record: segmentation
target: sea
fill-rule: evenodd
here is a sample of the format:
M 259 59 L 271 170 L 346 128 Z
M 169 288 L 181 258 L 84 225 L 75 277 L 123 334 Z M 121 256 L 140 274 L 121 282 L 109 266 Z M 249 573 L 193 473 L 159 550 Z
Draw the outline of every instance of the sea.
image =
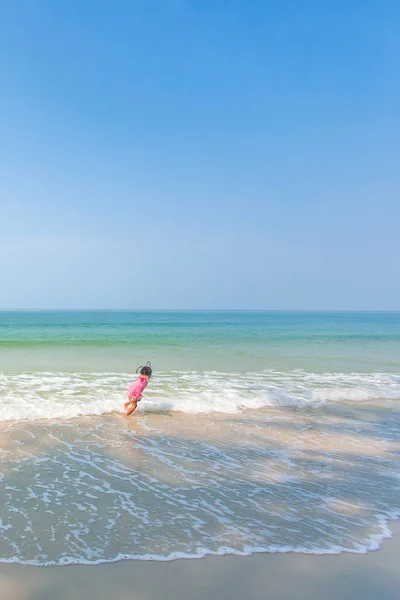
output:
M 0 311 L 0 561 L 42 566 L 101 563 L 127 559 L 164 561 L 181 558 L 200 558 L 209 554 L 248 555 L 255 552 L 298 552 L 314 554 L 363 553 L 377 549 L 390 534 L 390 520 L 400 517 L 400 312 L 149 311 Z M 136 368 L 151 360 L 153 375 L 136 412 L 126 419 L 123 408 L 127 387 L 135 378 Z

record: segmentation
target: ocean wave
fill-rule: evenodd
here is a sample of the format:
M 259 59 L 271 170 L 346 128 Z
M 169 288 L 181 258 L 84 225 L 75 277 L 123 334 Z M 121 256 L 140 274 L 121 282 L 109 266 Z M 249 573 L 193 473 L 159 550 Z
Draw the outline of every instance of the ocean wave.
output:
M 232 414 L 248 409 L 259 409 L 270 406 L 297 406 L 318 405 L 337 402 L 362 402 L 377 399 L 400 400 L 400 374 L 386 373 L 311 373 L 303 371 L 280 372 L 273 369 L 255 373 L 231 373 L 183 371 L 157 373 L 146 390 L 142 401 L 139 405 L 140 411 L 177 411 L 195 414 L 219 412 Z M 67 419 L 88 415 L 99 415 L 122 411 L 127 389 L 133 375 L 116 373 L 25 372 L 21 373 L 0 373 L 0 421 L 27 419 Z

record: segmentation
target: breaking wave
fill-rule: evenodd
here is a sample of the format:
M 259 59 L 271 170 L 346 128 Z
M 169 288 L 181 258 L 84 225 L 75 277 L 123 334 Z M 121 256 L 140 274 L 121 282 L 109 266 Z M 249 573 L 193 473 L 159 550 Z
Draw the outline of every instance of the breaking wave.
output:
M 258 409 L 270 406 L 297 406 L 318 405 L 339 402 L 361 402 L 380 399 L 400 400 L 400 374 L 386 373 L 312 373 L 301 371 L 280 372 L 273 370 L 266 370 L 261 372 L 233 373 L 182 371 L 157 373 L 146 390 L 139 407 L 140 411 L 177 411 L 194 414 L 219 412 L 232 414 L 248 409 Z M 116 373 L 25 372 L 16 374 L 0 373 L 0 421 L 27 419 L 67 419 L 87 415 L 97 415 L 122 411 L 127 388 L 132 379 L 132 375 Z

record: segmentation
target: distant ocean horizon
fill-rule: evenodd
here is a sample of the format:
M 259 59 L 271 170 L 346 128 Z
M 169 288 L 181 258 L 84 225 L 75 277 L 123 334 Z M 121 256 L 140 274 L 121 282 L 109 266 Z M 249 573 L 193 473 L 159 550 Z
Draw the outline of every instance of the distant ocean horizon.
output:
M 10 313 L 17 312 L 121 312 L 138 313 L 161 312 L 240 312 L 283 313 L 375 313 L 400 313 L 400 309 L 323 309 L 306 308 L 298 309 L 288 309 L 240 308 L 109 308 L 105 307 L 97 308 L 63 308 L 45 307 L 39 308 L 25 307 L 15 308 L 6 307 L 0 308 L 0 312 L 6 312 Z

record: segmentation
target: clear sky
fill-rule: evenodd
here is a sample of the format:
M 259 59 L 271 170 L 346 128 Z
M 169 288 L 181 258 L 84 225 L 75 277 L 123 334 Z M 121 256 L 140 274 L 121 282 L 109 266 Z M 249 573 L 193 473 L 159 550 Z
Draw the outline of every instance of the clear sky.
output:
M 255 308 L 278 309 L 400 309 L 400 3 L 396 0 L 84 0 L 3 0 L 0 4 L 0 308 Z

